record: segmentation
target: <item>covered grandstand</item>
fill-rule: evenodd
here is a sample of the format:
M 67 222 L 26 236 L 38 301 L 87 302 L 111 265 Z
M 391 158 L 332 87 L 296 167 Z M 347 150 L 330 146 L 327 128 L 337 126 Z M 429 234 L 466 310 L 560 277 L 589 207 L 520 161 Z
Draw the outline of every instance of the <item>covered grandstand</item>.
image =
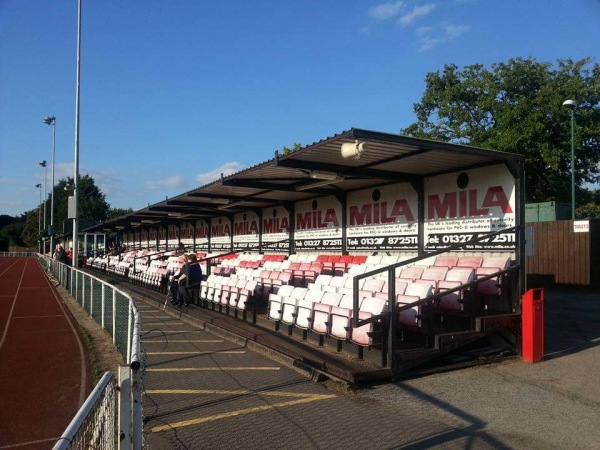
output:
M 195 292 L 195 304 L 190 310 L 225 316 L 230 328 L 267 330 L 285 341 L 266 340 L 279 351 L 287 351 L 322 373 L 356 381 L 377 378 L 390 378 L 475 341 L 495 334 L 511 349 L 518 352 L 521 296 L 525 289 L 524 258 L 524 158 L 518 155 L 353 128 L 283 156 L 276 152 L 274 158 L 195 189 L 86 230 L 85 247 L 89 266 L 164 295 L 169 277 L 181 265 L 176 250 L 182 246 L 200 257 L 206 278 Z M 98 248 L 115 239 L 123 243 L 128 251 L 117 255 L 105 254 Z M 334 359 L 346 367 L 356 363 L 356 370 L 336 371 Z

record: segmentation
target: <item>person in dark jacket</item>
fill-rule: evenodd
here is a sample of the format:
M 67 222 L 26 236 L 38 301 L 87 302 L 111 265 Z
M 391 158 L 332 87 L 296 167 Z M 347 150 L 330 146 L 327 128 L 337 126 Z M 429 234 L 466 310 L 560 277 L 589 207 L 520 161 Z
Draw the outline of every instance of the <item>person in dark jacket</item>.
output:
M 188 306 L 190 302 L 190 298 L 189 289 L 196 288 L 200 285 L 202 275 L 202 271 L 195 254 L 188 254 L 186 257 L 186 264 L 184 265 L 185 271 L 179 278 L 179 288 L 177 294 L 177 306 Z

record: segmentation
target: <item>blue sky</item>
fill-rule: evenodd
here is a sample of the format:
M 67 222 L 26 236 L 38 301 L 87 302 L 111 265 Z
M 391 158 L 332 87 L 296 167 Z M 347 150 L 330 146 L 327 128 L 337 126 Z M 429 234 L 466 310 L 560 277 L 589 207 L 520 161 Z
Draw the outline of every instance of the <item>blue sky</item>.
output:
M 138 209 L 217 179 L 221 172 L 231 173 L 272 158 L 276 150 L 297 142 L 307 144 L 353 127 L 396 133 L 414 121 L 413 106 L 423 95 L 426 72 L 442 70 L 445 63 L 463 66 L 478 63 L 488 65 L 521 56 L 554 63 L 558 59 L 596 57 L 600 54 L 600 0 L 411 0 L 383 2 L 367 0 L 157 1 L 84 1 L 81 67 L 80 174 L 91 174 L 113 207 Z M 43 181 L 43 171 L 36 162 L 51 159 L 52 131 L 42 120 L 47 115 L 57 116 L 55 181 L 73 174 L 77 1 L 0 0 L 0 168 L 0 214 L 17 215 L 37 207 L 40 195 L 34 185 Z

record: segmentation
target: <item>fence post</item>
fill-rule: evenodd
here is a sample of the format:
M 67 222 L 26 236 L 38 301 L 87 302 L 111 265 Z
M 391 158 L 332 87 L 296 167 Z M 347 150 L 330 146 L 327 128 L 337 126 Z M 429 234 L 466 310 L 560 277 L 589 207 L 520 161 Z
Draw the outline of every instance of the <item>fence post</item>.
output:
M 119 369 L 119 380 L 118 380 L 120 389 L 119 394 L 119 414 L 118 421 L 119 437 L 118 435 L 119 443 L 118 448 L 121 450 L 129 450 L 131 446 L 131 374 L 129 366 L 120 366 Z
M 113 344 L 116 344 L 116 318 L 117 314 L 116 309 L 116 291 L 114 288 L 112 291 L 112 330 Z
M 143 442 L 143 422 L 142 399 L 142 391 L 139 370 L 131 370 L 132 378 L 132 420 L 133 448 L 136 450 L 141 450 Z
M 105 300 L 106 302 L 105 293 L 105 285 L 103 282 L 101 286 L 102 287 L 101 296 L 101 326 L 104 330 L 105 328 Z

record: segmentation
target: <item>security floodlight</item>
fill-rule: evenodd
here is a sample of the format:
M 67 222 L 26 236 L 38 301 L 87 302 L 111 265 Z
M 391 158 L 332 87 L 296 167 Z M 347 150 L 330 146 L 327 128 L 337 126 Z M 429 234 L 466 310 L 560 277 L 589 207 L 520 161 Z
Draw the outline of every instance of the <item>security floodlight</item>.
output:
M 38 163 L 41 167 L 46 167 L 47 163 L 46 160 L 43 160 Z
M 41 183 L 39 183 L 34 186 L 37 188 L 41 188 Z
M 56 119 L 54 116 L 48 116 L 43 119 L 43 123 L 47 124 L 48 125 L 53 125 Z
M 577 107 L 577 105 L 576 101 L 572 100 L 568 99 L 570 100 L 565 100 L 561 105 L 570 109 L 573 109 Z
M 366 142 L 360 142 L 357 140 L 353 143 L 343 143 L 341 147 L 341 157 L 348 159 L 359 159 L 362 153 L 367 150 L 368 146 Z

